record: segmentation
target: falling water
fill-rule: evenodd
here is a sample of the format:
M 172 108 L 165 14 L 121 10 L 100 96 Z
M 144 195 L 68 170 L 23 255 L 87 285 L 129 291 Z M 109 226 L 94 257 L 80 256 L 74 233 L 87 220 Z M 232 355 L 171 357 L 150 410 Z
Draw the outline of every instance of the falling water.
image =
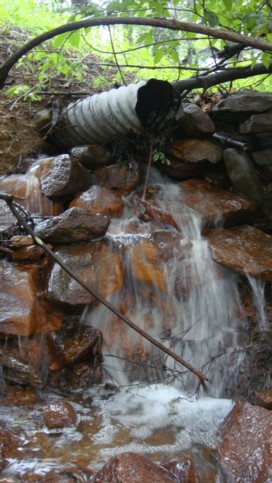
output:
M 265 290 L 265 282 L 250 276 L 247 277 L 251 287 L 253 295 L 253 301 L 256 309 L 257 317 L 258 322 L 260 330 L 268 330 L 268 321 L 266 309 Z
M 167 185 L 156 175 L 156 189 L 151 189 L 152 197 L 151 203 L 160 209 L 170 213 L 178 229 L 157 223 L 156 229 L 151 223 L 143 223 L 131 229 L 131 219 L 113 220 L 108 232 L 108 240 L 121 254 L 125 267 L 125 283 L 120 293 L 116 293 L 110 301 L 118 307 L 122 307 L 127 317 L 188 362 L 195 368 L 202 371 L 209 380 L 206 390 L 212 397 L 230 397 L 235 387 L 235 367 L 241 356 L 238 332 L 244 324 L 236 279 L 230 272 L 216 265 L 212 259 L 208 243 L 201 235 L 202 221 L 198 213 L 183 205 L 181 187 L 167 180 Z M 132 382 L 146 380 L 150 382 L 159 380 L 178 383 L 182 388 L 192 395 L 200 388 L 197 377 L 155 349 L 110 314 L 102 306 L 88 312 L 87 319 L 91 325 L 101 328 L 105 341 L 105 373 L 119 384 L 128 385 Z

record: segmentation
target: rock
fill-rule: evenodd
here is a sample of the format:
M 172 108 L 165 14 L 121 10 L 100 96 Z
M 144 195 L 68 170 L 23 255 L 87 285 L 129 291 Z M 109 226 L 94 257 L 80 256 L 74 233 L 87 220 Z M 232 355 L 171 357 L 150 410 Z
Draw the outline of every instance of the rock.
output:
M 8 351 L 4 350 L 0 350 L 0 362 L 3 369 L 3 377 L 8 380 L 14 382 L 18 384 L 28 384 L 32 386 L 42 388 L 43 386 L 43 382 L 41 378 L 39 373 L 29 364 L 27 364 L 16 358 L 11 355 Z
M 8 229 L 13 225 L 16 223 L 16 219 L 13 214 L 12 214 L 5 201 L 1 200 L 0 201 L 0 233 Z M 0 188 L 1 190 L 1 186 L 0 184 Z
M 251 90 L 243 90 L 232 94 L 222 100 L 213 107 L 212 115 L 212 119 L 230 119 L 242 113 L 259 112 L 263 112 L 268 110 L 272 108 L 272 94 L 268 92 L 259 92 Z
M 206 226 L 213 226 L 219 223 L 225 226 L 231 226 L 236 224 L 245 222 L 246 220 L 255 209 L 254 203 L 246 199 L 241 196 L 222 189 L 216 188 L 209 181 L 192 179 L 183 182 L 180 184 L 181 190 L 181 202 L 186 205 L 186 206 L 195 210 L 201 215 L 203 222 Z
M 35 226 L 35 234 L 43 240 L 54 244 L 58 244 L 62 243 L 67 244 L 78 242 L 86 241 L 103 236 L 106 232 L 110 222 L 108 217 L 99 213 L 95 214 L 90 213 L 88 210 L 76 207 L 72 207 L 64 212 L 64 213 L 58 216 L 47 219 Z
M 43 409 L 43 417 L 45 426 L 50 430 L 58 430 L 66 428 L 75 427 L 78 425 L 78 420 L 77 415 L 73 407 L 69 402 L 65 401 L 61 401 L 54 403 L 50 404 Z
M 184 162 L 197 163 L 206 160 L 213 164 L 217 164 L 221 160 L 222 156 L 222 152 L 221 148 L 220 148 L 210 141 L 205 139 L 187 139 L 185 140 L 174 140 L 172 144 L 166 148 L 166 154 L 167 154 L 174 158 L 174 160 L 179 160 Z
M 169 165 L 163 165 L 161 169 L 163 173 L 172 178 L 181 179 L 188 179 L 196 177 L 206 170 L 209 166 L 209 162 L 204 160 L 196 162 L 188 162 L 173 160 L 172 159 Z
M 71 159 L 78 162 L 88 169 L 95 169 L 104 166 L 109 162 L 111 158 L 111 154 L 105 147 L 101 145 L 92 144 L 90 145 L 78 146 L 71 149 L 70 154 Z
M 256 206 L 260 206 L 265 201 L 263 185 L 262 185 L 251 160 L 247 153 L 242 152 L 234 148 L 229 148 L 224 151 L 223 156 L 228 175 L 233 185 L 238 191 L 256 204 Z
M 240 274 L 254 277 L 266 281 L 272 281 L 272 236 L 265 233 L 252 226 L 245 225 L 228 229 L 206 230 L 204 235 L 208 240 L 212 249 L 212 256 L 215 261 Z
M 94 185 L 88 190 L 79 195 L 69 204 L 69 208 L 74 207 L 82 208 L 87 210 L 94 215 L 98 213 L 111 217 L 115 217 L 121 215 L 123 211 L 124 206 L 124 202 L 120 194 L 111 190 L 107 188 Z
M 44 173 L 48 172 L 48 166 L 52 164 L 48 160 L 48 165 L 44 162 L 46 167 L 44 169 L 38 164 L 33 166 L 27 174 L 15 175 L 4 177 L 0 179 L 0 192 L 8 194 L 20 198 L 16 201 L 30 213 L 36 213 L 45 216 L 52 215 L 56 215 L 60 213 L 62 208 L 60 203 L 50 200 L 42 193 L 41 186 L 40 176 Z
M 203 111 L 200 107 L 194 104 L 184 103 L 183 102 L 184 116 L 179 123 L 179 125 L 174 134 L 176 138 L 185 137 L 205 136 L 213 134 L 215 130 L 215 126 L 213 122 L 207 113 Z
M 57 311 L 52 311 L 47 302 L 37 297 L 39 286 L 39 269 L 37 265 L 22 265 L 15 263 L 10 263 L 5 260 L 0 260 L 0 281 L 1 285 L 0 302 L 1 313 L 0 318 L 0 333 L 7 335 L 29 336 L 34 333 L 44 333 L 51 330 L 55 330 L 59 328 L 62 322 L 62 318 Z
M 118 483 L 159 483 L 176 482 L 181 481 L 164 468 L 152 462 L 148 457 L 133 453 L 123 453 L 110 459 L 110 460 L 96 475 L 93 481 L 95 483 L 116 483 L 118 480 Z
M 254 402 L 258 405 L 266 409 L 271 410 L 272 410 L 272 392 L 271 390 L 269 391 L 260 391 L 255 393 L 255 395 Z
M 272 412 L 258 406 L 254 406 L 248 403 L 237 402 L 232 410 L 225 419 L 220 434 L 221 441 L 218 448 L 220 481 L 233 482 L 248 482 L 253 483 L 270 481 L 271 477 L 271 465 L 272 443 L 271 437 L 272 425 Z
M 77 275 L 77 277 L 95 289 L 101 296 L 105 298 L 122 287 L 124 274 L 122 264 L 118 253 L 112 251 L 103 241 L 84 244 L 74 245 L 63 247 L 56 251 L 56 255 Z M 49 279 L 47 292 L 48 298 L 56 303 L 66 304 L 69 306 L 84 305 L 94 301 L 94 297 L 89 293 L 67 274 L 63 270 L 57 263 L 55 263 L 50 274 Z
M 138 185 L 141 179 L 140 172 L 139 164 L 135 161 L 131 161 L 126 163 L 120 164 L 111 165 L 103 168 L 95 169 L 95 176 L 98 184 L 107 188 L 112 189 L 117 191 L 121 194 L 128 194 L 134 190 Z
M 256 133 L 271 132 L 272 130 L 272 112 L 267 112 L 264 114 L 254 114 L 250 116 L 247 120 L 240 124 L 240 134 Z
M 12 429 L 2 422 L 0 424 L 0 469 L 3 469 L 8 463 L 7 458 L 12 458 L 17 456 L 19 452 L 18 447 L 21 447 L 23 445 L 26 438 L 22 429 L 18 428 L 19 429 Z
M 174 459 L 161 464 L 162 467 L 168 470 L 177 478 L 179 482 L 184 483 L 195 483 L 197 482 L 195 474 L 194 466 L 193 462 L 189 457 L 185 456 L 180 456 L 176 459 Z
M 26 247 L 21 247 L 21 248 L 14 251 L 9 257 L 11 259 L 16 262 L 37 262 L 45 253 L 42 247 L 37 245 L 34 245 Z
M 92 182 L 91 174 L 80 164 L 72 160 L 69 155 L 64 154 L 58 156 L 53 159 L 51 169 L 48 175 L 43 177 L 41 183 L 42 191 L 46 197 L 52 200 L 56 200 L 62 198 L 68 198 L 74 196 L 78 193 L 84 191 L 89 188 Z
M 76 465 L 67 465 L 67 467 L 60 467 L 60 469 L 51 470 L 43 476 L 37 475 L 38 481 L 40 483 L 76 483 L 74 482 L 81 483 L 86 483 L 86 475 L 77 468 Z M 90 470 L 88 474 L 91 474 Z M 1 483 L 1 479 L 0 482 Z
M 138 282 L 145 284 L 163 292 L 167 292 L 167 282 L 165 276 L 165 266 L 166 262 L 172 259 L 174 249 L 180 252 L 180 256 L 182 256 L 180 248 L 180 234 L 168 233 L 167 240 L 165 244 L 162 239 L 163 233 L 158 233 L 158 235 L 154 234 L 153 237 L 142 238 L 131 247 L 130 257 L 130 267 L 132 275 Z
M 252 156 L 254 160 L 254 162 L 260 166 L 271 166 L 272 164 L 272 149 L 271 147 L 263 150 L 252 152 Z
M 50 361 L 51 359 L 50 368 L 52 370 L 57 370 L 61 368 L 74 365 L 83 361 L 92 362 L 96 357 L 101 358 L 102 336 L 98 330 L 88 326 L 78 323 L 68 326 L 68 328 L 66 323 L 59 332 L 50 332 L 47 337 L 47 341 L 50 352 Z

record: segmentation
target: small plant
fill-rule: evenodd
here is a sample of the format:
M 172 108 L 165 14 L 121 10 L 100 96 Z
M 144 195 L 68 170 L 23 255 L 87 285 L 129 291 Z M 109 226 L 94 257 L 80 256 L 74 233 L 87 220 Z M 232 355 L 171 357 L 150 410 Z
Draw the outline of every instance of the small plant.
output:
M 169 166 L 171 163 L 171 161 L 166 157 L 164 152 L 157 148 L 154 148 L 153 153 L 153 161 L 155 162 L 159 162 L 164 165 Z

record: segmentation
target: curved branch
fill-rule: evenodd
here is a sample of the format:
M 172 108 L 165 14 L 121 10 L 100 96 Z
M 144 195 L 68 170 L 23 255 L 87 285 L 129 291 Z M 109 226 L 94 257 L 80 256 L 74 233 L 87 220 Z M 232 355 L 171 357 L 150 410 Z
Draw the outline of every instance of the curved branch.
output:
M 272 44 L 252 37 L 248 37 L 240 34 L 210 27 L 201 24 L 197 24 L 178 21 L 173 19 L 160 19 L 136 17 L 106 17 L 102 18 L 91 18 L 66 24 L 48 31 L 34 38 L 25 44 L 12 55 L 4 63 L 0 69 L 0 89 L 3 88 L 5 81 L 8 76 L 10 70 L 20 58 L 31 50 L 45 41 L 51 39 L 59 34 L 89 27 L 111 25 L 131 25 L 148 26 L 178 31 L 184 31 L 204 34 L 216 38 L 230 41 L 255 48 L 265 51 L 272 51 Z

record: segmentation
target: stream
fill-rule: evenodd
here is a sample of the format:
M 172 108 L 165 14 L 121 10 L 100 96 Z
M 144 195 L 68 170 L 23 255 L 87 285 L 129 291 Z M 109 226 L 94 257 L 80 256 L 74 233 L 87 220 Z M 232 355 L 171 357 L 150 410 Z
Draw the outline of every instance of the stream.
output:
M 26 405 L 1 405 L 0 421 L 14 428 L 24 428 L 25 439 L 20 450 L 21 454 L 9 459 L 0 481 L 37 481 L 51 469 L 66 468 L 73 464 L 90 472 L 90 476 L 78 481 L 92 481 L 91 473 L 99 470 L 110 457 L 125 451 L 137 452 L 149 456 L 155 461 L 165 461 L 183 454 L 188 455 L 194 461 L 198 482 L 218 482 L 216 453 L 218 428 L 233 406 L 233 396 L 237 388 L 237 370 L 243 359 L 243 349 L 248 345 L 247 325 L 239 295 L 238 280 L 234 273 L 214 263 L 207 240 L 202 235 L 203 224 L 199 213 L 183 205 L 181 187 L 163 177 L 154 168 L 147 195 L 159 209 L 171 214 L 174 224 L 166 229 L 158 224 L 154 227 L 151 222 L 140 222 L 135 216 L 135 192 L 126 197 L 123 219 L 113 218 L 104 241 L 120 253 L 125 267 L 124 282 L 121 289 L 107 299 L 117 307 L 124 306 L 131 319 L 171 350 L 180 355 L 194 367 L 202 370 L 208 379 L 207 384 L 201 385 L 195 375 L 153 348 L 130 329 L 125 327 L 102 305 L 86 306 L 82 314 L 82 323 L 101 329 L 104 339 L 104 379 L 101 384 L 90 388 L 82 393 L 75 391 L 69 395 L 39 390 L 37 402 Z M 70 401 L 77 414 L 78 420 L 75 427 L 59 431 L 47 430 L 43 420 L 43 406 L 63 399 Z M 264 330 L 267 324 L 263 285 L 254 279 L 250 279 L 260 324 Z M 28 209 L 39 204 L 37 200 L 29 200 Z M 141 278 L 144 271 L 143 267 L 147 267 L 146 279 Z M 33 184 L 35 180 L 33 167 L 31 174 Z M 34 189 L 28 187 L 30 197 Z M 152 271 L 148 270 L 152 258 Z

